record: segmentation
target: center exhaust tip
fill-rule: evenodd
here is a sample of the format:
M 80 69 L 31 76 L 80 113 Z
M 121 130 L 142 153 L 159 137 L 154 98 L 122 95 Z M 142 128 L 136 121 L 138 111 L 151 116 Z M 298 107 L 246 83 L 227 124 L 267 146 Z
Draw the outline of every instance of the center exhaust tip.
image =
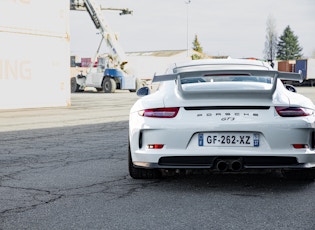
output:
M 224 172 L 228 170 L 229 166 L 228 162 L 221 160 L 217 162 L 216 168 L 220 171 Z

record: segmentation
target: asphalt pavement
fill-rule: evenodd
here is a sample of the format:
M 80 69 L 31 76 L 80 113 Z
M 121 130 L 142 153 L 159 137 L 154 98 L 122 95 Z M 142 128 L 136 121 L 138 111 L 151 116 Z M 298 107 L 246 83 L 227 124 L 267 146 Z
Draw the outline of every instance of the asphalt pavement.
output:
M 74 126 L 83 125 L 98 124 L 108 122 L 124 121 L 128 120 L 129 112 L 132 105 L 138 98 L 137 94 L 122 90 L 117 90 L 116 93 L 108 94 L 92 92 L 78 93 L 73 93 L 71 96 L 71 106 L 67 107 L 58 107 L 42 108 L 28 109 L 0 110 L 0 132 L 48 128 Z

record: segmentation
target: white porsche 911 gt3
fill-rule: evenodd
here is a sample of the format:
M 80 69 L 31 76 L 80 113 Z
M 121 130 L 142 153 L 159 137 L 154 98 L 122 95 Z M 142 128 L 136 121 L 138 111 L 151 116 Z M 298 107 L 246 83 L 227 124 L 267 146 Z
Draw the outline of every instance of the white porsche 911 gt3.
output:
M 254 169 L 275 169 L 282 170 L 285 175 L 298 175 L 303 179 L 315 179 L 315 106 L 309 99 L 297 93 L 289 91 L 283 84 L 281 80 L 301 81 L 301 75 L 296 73 L 279 72 L 272 69 L 268 63 L 259 61 L 236 59 L 209 60 L 194 60 L 188 63 L 174 64 L 165 75 L 155 76 L 152 82 L 160 82 L 157 92 L 151 93 L 149 88 L 141 88 L 137 94 L 142 97 L 131 107 L 129 123 L 129 172 L 132 178 L 141 179 L 159 178 L 163 171 L 201 169 L 208 169 L 209 171 L 226 172 L 240 171 Z

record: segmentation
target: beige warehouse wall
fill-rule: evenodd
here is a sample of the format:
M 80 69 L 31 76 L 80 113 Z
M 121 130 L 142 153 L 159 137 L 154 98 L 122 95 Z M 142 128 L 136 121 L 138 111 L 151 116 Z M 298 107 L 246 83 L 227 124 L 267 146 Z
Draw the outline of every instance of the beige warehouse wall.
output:
M 46 1 L 38 0 L 2 0 L 0 10 L 0 98 L 0 109 L 33 108 L 40 107 L 67 106 L 71 104 L 70 97 L 70 84 L 69 80 L 70 72 L 70 62 L 69 57 L 70 53 L 69 24 L 69 0 Z

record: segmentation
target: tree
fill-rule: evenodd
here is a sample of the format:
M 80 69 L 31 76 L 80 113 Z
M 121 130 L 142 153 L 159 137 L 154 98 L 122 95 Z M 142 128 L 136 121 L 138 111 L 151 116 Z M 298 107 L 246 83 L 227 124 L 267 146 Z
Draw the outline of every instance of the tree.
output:
M 298 41 L 298 37 L 294 34 L 289 25 L 284 29 L 283 35 L 281 35 L 277 46 L 278 51 L 277 52 L 277 58 L 281 60 L 295 60 L 301 58 L 303 54 L 300 52 L 302 52 L 302 48 L 300 46 Z
M 195 38 L 192 44 L 193 44 L 193 50 L 201 54 L 203 53 L 203 50 L 199 42 L 198 37 L 199 36 L 195 35 Z M 190 57 L 192 57 L 192 60 L 201 59 L 202 57 L 202 56 L 198 54 L 194 54 Z
M 266 25 L 267 25 L 266 32 L 266 37 L 264 53 L 265 55 L 265 59 L 266 59 L 271 62 L 275 59 L 276 55 L 277 47 L 278 38 L 277 40 L 276 26 L 275 19 L 270 15 L 269 14 Z

